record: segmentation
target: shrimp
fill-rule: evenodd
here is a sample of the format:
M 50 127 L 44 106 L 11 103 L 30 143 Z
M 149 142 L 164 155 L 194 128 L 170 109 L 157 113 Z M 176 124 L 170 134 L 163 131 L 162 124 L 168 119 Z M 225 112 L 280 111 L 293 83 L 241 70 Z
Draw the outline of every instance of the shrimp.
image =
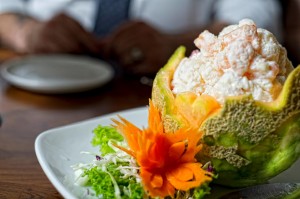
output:
M 181 63 L 176 70 L 172 82 L 174 94 L 188 91 L 196 93 L 197 95 L 206 94 L 213 96 L 222 104 L 227 96 L 233 96 L 245 94 L 252 94 L 254 99 L 268 102 L 275 99 L 278 95 L 285 79 L 290 71 L 290 62 L 287 57 L 285 49 L 281 46 L 273 35 L 269 31 L 262 29 L 258 29 L 253 21 L 247 19 L 242 21 L 237 25 L 232 25 L 223 29 L 217 37 L 215 35 L 206 30 L 197 37 L 194 42 L 199 49 L 198 51 L 194 51 L 192 55 Z

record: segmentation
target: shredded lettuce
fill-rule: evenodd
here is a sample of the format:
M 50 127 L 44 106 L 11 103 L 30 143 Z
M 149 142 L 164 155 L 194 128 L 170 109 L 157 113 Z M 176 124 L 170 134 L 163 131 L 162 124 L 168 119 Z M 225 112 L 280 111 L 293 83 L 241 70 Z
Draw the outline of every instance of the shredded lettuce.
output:
M 123 166 L 129 166 L 129 163 L 125 162 L 117 162 L 117 164 L 110 162 L 105 165 L 105 168 L 97 166 L 94 167 L 85 171 L 83 175 L 87 175 L 89 179 L 88 184 L 92 187 L 96 194 L 102 198 L 107 199 L 117 199 L 121 198 L 128 199 L 142 199 L 145 194 L 142 185 L 136 181 L 136 180 L 133 176 L 125 177 L 123 173 L 121 173 L 119 168 Z
M 103 126 L 99 125 L 98 127 L 93 130 L 94 136 L 91 142 L 93 146 L 100 146 L 100 149 L 101 155 L 105 155 L 109 153 L 115 153 L 115 151 L 110 145 L 111 142 L 113 141 L 118 142 L 122 142 L 124 139 L 117 131 L 115 128 L 108 126 Z
M 112 127 L 99 125 L 93 131 L 94 135 L 91 142 L 93 146 L 100 148 L 101 155 L 96 155 L 96 160 L 89 164 L 81 168 L 84 170 L 82 177 L 87 177 L 88 180 L 85 186 L 90 186 L 99 198 L 110 199 L 130 199 L 138 199 L 142 198 L 145 194 L 141 183 L 137 177 L 138 173 L 138 168 L 134 164 L 131 157 L 127 154 L 117 149 L 110 144 L 115 141 L 118 145 L 122 145 L 126 144 L 122 135 L 120 135 L 116 129 Z

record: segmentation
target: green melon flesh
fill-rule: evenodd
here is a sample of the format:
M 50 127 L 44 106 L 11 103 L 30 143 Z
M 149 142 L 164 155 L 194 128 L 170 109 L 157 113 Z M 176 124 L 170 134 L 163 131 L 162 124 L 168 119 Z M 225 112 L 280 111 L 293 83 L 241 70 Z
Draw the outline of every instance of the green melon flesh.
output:
M 243 96 L 227 98 L 220 111 L 206 119 L 199 128 L 204 134 L 202 141 L 204 145 L 203 149 L 198 155 L 199 161 L 203 163 L 210 161 L 213 165 L 218 177 L 214 182 L 220 184 L 233 187 L 241 187 L 263 183 L 287 169 L 299 158 L 300 154 L 300 65 L 290 73 L 277 100 L 271 103 L 265 103 L 253 100 L 251 96 Z M 176 96 L 171 92 L 171 83 L 174 72 L 179 63 L 185 56 L 185 47 L 179 47 L 169 61 L 157 74 L 154 81 L 152 93 L 152 102 L 157 106 L 161 113 L 166 131 L 171 132 L 185 125 L 184 118 L 178 112 L 177 108 L 174 104 Z

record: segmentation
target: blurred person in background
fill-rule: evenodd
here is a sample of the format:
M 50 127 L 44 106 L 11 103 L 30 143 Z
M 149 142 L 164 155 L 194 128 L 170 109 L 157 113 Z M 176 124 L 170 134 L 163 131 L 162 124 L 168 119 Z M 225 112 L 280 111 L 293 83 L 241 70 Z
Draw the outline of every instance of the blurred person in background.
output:
M 243 18 L 250 18 L 260 27 L 270 30 L 280 41 L 282 36 L 281 29 L 281 8 L 278 0 L 157 0 L 41 0 L 0 0 L 0 45 L 22 53 L 68 53 L 87 54 L 108 60 L 113 59 L 129 74 L 140 75 L 155 74 L 159 68 L 163 66 L 169 57 L 179 45 L 187 46 L 188 54 L 194 49 L 193 40 L 205 29 L 217 34 L 227 25 L 236 23 Z
M 283 20 L 284 26 L 284 35 L 283 33 L 284 41 L 284 46 L 287 48 L 289 57 L 293 63 L 295 67 L 300 64 L 300 0 L 281 0 L 284 10 L 284 16 Z

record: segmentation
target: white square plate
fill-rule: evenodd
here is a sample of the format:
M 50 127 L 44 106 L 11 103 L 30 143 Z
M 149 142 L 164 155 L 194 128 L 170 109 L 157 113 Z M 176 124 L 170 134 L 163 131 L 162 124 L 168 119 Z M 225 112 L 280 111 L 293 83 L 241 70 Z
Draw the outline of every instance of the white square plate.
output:
M 79 163 L 90 163 L 94 157 L 88 155 L 80 154 L 81 151 L 98 152 L 98 149 L 91 145 L 91 141 L 93 136 L 92 131 L 99 125 L 108 125 L 112 124 L 111 118 L 116 118 L 118 114 L 139 127 L 146 127 L 147 125 L 148 112 L 146 107 L 137 108 L 114 113 L 73 124 L 49 130 L 42 133 L 36 138 L 35 145 L 35 149 L 38 160 L 41 166 L 48 178 L 62 196 L 69 199 L 82 198 L 87 198 L 87 190 L 74 184 L 74 179 L 72 167 L 70 166 Z M 293 166 L 284 172 L 269 181 L 272 182 L 300 182 L 300 172 L 298 171 L 300 167 L 300 159 Z

